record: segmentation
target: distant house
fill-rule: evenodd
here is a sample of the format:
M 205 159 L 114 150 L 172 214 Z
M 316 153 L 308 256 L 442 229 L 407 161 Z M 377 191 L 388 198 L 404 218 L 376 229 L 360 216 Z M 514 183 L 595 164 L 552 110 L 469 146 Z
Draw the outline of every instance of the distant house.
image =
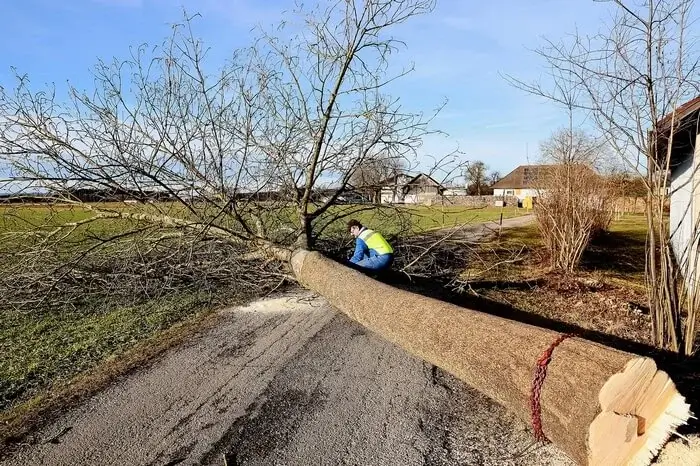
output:
M 381 203 L 403 203 L 405 197 L 404 192 L 406 186 L 413 176 L 405 173 L 398 173 L 380 182 L 378 188 L 380 192 L 380 196 L 379 198 Z
M 466 187 L 462 186 L 449 186 L 444 189 L 443 194 L 445 196 L 466 196 L 468 195 L 468 191 Z
M 170 191 L 153 187 L 145 189 L 115 187 L 115 188 L 74 187 L 58 191 L 58 196 L 82 202 L 121 202 L 132 203 L 140 201 L 161 201 L 172 200 L 174 197 Z M 181 197 L 187 194 L 187 191 L 180 191 Z M 177 193 L 175 187 L 170 189 Z
M 381 189 L 380 197 L 381 203 L 390 204 L 400 203 L 411 204 L 416 204 L 430 202 L 443 195 L 445 188 L 438 182 L 428 175 L 423 173 L 412 176 L 408 174 L 402 173 L 394 176 L 380 183 Z
M 55 200 L 50 194 L 48 194 L 37 192 L 30 192 L 28 193 L 21 193 L 17 194 L 13 193 L 0 193 L 0 204 L 10 204 L 33 203 L 49 203 Z
M 542 186 L 538 186 L 538 182 L 554 165 L 521 165 L 509 173 L 491 186 L 494 196 L 512 196 L 517 198 L 521 201 L 528 197 L 536 198 Z
M 696 262 L 698 253 L 698 230 L 700 223 L 700 137 L 698 130 L 698 124 L 700 120 L 700 95 L 677 108 L 674 113 L 665 116 L 656 123 L 659 130 L 656 152 L 658 159 L 665 160 L 670 148 L 670 240 L 676 259 L 683 269 Z M 673 132 L 671 128 L 672 118 L 674 122 Z
M 533 202 L 537 202 L 537 197 L 544 195 L 547 191 L 547 186 L 554 186 L 550 183 L 562 182 L 565 172 L 561 171 L 562 168 L 569 167 L 572 171 L 573 176 L 599 176 L 589 165 L 581 163 L 576 163 L 569 165 L 550 164 L 534 165 L 521 165 L 507 175 L 491 186 L 493 190 L 493 195 L 497 197 L 514 197 L 518 199 L 518 203 L 521 205 L 526 198 L 530 198 Z

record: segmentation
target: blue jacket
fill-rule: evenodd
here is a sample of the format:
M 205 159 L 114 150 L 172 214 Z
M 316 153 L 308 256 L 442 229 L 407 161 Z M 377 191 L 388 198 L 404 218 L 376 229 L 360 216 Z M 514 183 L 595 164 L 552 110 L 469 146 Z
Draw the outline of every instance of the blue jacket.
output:
M 353 255 L 349 261 L 353 263 L 357 263 L 367 256 L 368 256 L 375 251 L 370 251 L 366 244 L 364 240 L 363 240 L 358 236 L 356 239 L 355 250 Z
M 356 239 L 355 250 L 353 255 L 349 261 L 353 263 L 357 263 L 366 257 L 373 257 L 378 255 L 376 251 L 372 249 L 369 249 L 365 241 L 358 236 Z M 365 231 L 364 227 L 361 231 Z

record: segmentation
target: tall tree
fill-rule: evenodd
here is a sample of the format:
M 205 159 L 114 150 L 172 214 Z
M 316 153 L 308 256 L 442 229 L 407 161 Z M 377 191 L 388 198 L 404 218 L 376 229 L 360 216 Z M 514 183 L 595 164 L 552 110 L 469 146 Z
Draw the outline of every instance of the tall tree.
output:
M 465 171 L 465 178 L 467 182 L 467 189 L 473 188 L 477 195 L 481 195 L 484 187 L 488 185 L 487 176 L 488 166 L 482 161 L 477 160 L 468 164 Z
M 584 164 L 596 168 L 603 163 L 603 142 L 593 137 L 589 134 L 578 128 L 569 128 L 557 129 L 551 137 L 541 142 L 540 147 L 540 154 L 543 163 L 558 164 Z
M 349 183 L 357 190 L 370 197 L 372 203 L 379 203 L 382 182 L 400 173 L 403 169 L 405 164 L 403 159 L 390 158 L 379 156 L 374 156 L 366 159 L 359 163 L 350 177 Z

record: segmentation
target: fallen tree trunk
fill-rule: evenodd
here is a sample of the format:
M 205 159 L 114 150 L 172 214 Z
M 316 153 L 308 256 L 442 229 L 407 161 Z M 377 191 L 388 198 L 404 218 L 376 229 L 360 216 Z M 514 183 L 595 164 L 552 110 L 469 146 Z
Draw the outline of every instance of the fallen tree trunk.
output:
M 553 331 L 478 312 L 394 288 L 332 261 L 315 252 L 297 251 L 290 260 L 296 276 L 303 285 L 321 294 L 333 305 L 356 321 L 413 354 L 447 371 L 494 399 L 533 425 L 536 434 L 549 439 L 580 464 L 603 465 L 631 464 L 648 465 L 677 426 L 685 423 L 690 415 L 690 408 L 666 373 L 658 371 L 653 360 L 613 349 L 585 340 L 561 335 Z M 536 366 L 538 375 L 532 378 Z

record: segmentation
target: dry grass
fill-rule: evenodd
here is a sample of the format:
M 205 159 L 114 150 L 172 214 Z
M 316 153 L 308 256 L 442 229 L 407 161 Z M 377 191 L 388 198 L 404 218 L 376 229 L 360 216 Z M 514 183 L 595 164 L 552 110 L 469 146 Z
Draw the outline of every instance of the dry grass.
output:
M 651 323 L 647 309 L 643 304 L 644 295 L 628 289 L 606 283 L 593 276 L 583 274 L 575 279 L 569 278 L 559 281 L 557 276 L 546 276 L 539 280 L 530 283 L 528 288 L 505 285 L 501 288 L 492 288 L 488 289 L 475 287 L 475 291 L 485 297 L 551 320 L 573 325 L 583 329 L 595 331 L 643 344 L 651 344 Z
M 651 322 L 648 312 L 644 287 L 644 238 L 647 230 L 643 215 L 629 215 L 612 223 L 611 229 L 595 238 L 583 256 L 580 270 L 568 276 L 547 270 L 546 251 L 535 224 L 505 230 L 500 238 L 475 246 L 470 266 L 457 281 L 457 285 L 478 295 L 542 317 L 645 344 L 651 344 Z

